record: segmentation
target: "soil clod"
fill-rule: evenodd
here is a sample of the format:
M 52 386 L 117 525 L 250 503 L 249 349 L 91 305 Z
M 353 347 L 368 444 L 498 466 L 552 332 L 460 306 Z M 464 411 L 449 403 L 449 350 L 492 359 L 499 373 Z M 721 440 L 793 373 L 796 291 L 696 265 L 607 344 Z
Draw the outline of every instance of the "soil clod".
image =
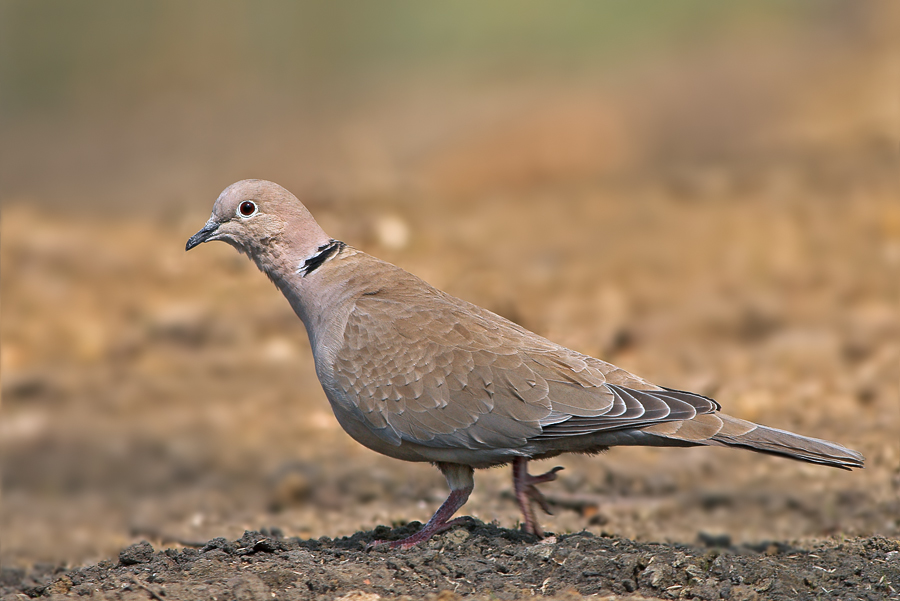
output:
M 617 537 L 603 537 L 584 532 L 554 536 L 555 542 L 536 542 L 533 536 L 472 520 L 407 551 L 380 547 L 376 553 L 364 552 L 365 545 L 381 537 L 399 539 L 419 525 L 413 523 L 394 529 L 383 527 L 334 540 L 273 537 L 274 532 L 247 531 L 239 540 L 212 539 L 201 549 L 186 548 L 157 551 L 145 540 L 121 551 L 118 564 L 109 561 L 70 570 L 43 566 L 29 570 L 4 568 L 0 574 L 2 598 L 91 595 L 97 599 L 118 598 L 125 589 L 156 599 L 194 598 L 202 588 L 203 597 L 224 599 L 239 597 L 293 599 L 387 599 L 403 597 L 448 599 L 461 597 L 515 599 L 524 591 L 570 599 L 593 594 L 638 595 L 644 598 L 749 599 L 795 600 L 845 598 L 892 598 L 900 588 L 900 542 L 880 537 L 822 541 L 812 544 L 725 545 L 724 537 L 709 537 L 722 545 L 712 550 L 705 546 L 637 542 Z

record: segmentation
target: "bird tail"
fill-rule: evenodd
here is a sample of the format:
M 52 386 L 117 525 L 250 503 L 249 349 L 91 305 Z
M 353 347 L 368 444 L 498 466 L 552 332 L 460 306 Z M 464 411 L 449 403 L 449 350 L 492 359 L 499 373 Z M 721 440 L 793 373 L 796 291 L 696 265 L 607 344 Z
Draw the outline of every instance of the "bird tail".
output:
M 756 424 L 721 414 L 716 414 L 723 422 L 723 428 L 710 439 L 711 443 L 725 446 L 743 448 L 758 452 L 776 455 L 802 461 L 845 469 L 863 468 L 865 459 L 860 453 L 833 442 L 800 435 L 790 432 Z
M 767 427 L 719 413 L 698 414 L 693 419 L 659 423 L 643 429 L 644 432 L 689 445 L 703 445 L 735 447 L 848 470 L 864 467 L 864 457 L 858 452 L 829 441 L 803 436 L 786 431 Z

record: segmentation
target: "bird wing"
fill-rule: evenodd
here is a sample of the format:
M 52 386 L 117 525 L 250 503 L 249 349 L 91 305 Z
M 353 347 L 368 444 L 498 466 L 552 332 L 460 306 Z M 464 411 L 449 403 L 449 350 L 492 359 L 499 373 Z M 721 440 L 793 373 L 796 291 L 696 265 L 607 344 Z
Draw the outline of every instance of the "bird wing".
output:
M 426 285 L 416 278 L 407 285 L 374 290 L 360 296 L 350 314 L 332 367 L 336 384 L 358 407 L 358 417 L 377 435 L 394 446 L 406 441 L 428 446 L 475 449 L 523 447 L 534 439 L 562 438 L 615 429 L 626 429 L 676 420 L 686 420 L 719 408 L 715 402 L 696 395 L 662 389 L 612 365 L 559 346 L 499 316 Z

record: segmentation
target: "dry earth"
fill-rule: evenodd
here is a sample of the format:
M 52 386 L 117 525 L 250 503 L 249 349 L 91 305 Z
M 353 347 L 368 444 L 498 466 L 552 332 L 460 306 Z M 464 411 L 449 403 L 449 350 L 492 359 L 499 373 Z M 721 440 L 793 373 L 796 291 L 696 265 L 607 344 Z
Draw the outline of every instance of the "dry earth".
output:
M 733 600 L 896 599 L 900 585 L 900 543 L 880 537 L 835 540 L 802 546 L 779 543 L 719 547 L 710 539 L 708 547 L 636 542 L 623 538 L 580 533 L 549 537 L 539 542 L 531 535 L 472 520 L 465 527 L 458 527 L 409 551 L 392 551 L 382 547 L 366 550 L 372 539 L 392 539 L 414 532 L 420 523 L 393 530 L 384 527 L 337 540 L 284 538 L 279 531 L 249 532 L 233 542 L 219 537 L 196 549 L 168 549 L 157 552 L 146 540 L 124 549 L 117 559 L 70 571 L 41 566 L 29 571 L 3 568 L 0 590 L 11 598 L 16 593 L 53 599 L 70 595 L 106 599 L 338 599 L 372 601 L 382 598 L 426 598 L 449 601 L 465 596 L 481 599 L 518 599 L 538 595 L 575 601 L 586 596 L 606 598 Z

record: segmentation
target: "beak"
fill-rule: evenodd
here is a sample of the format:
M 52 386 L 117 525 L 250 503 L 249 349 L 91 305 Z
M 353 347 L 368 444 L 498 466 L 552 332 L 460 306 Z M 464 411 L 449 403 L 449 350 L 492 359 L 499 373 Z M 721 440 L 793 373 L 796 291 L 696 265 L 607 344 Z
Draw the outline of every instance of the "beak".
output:
M 186 244 L 185 250 L 188 251 L 202 243 L 207 242 L 214 234 L 217 230 L 220 224 L 211 219 L 210 219 L 201 230 L 189 238 Z

